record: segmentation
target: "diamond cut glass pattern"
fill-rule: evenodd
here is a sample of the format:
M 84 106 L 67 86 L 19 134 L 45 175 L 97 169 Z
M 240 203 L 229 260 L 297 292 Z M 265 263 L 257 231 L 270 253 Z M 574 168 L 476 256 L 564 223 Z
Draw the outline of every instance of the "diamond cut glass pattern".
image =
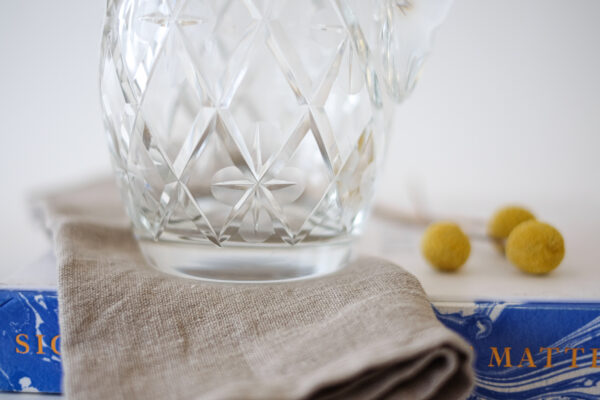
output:
M 401 101 L 413 87 L 434 30 L 448 10 L 448 1 L 336 0 L 108 0 L 103 42 L 100 78 L 105 124 L 117 179 L 142 250 L 152 263 L 171 272 L 207 278 L 260 280 L 281 279 L 312 274 L 324 264 L 332 271 L 348 257 L 351 237 L 359 231 L 372 195 L 376 172 L 382 161 L 393 101 Z M 247 269 L 224 276 L 190 272 L 208 258 L 225 269 L 228 257 Z M 289 266 L 299 270 L 288 275 L 269 271 L 253 274 L 260 265 L 270 265 L 283 271 Z M 234 258 L 235 249 L 245 249 L 244 257 Z M 277 261 L 272 254 L 287 249 Z

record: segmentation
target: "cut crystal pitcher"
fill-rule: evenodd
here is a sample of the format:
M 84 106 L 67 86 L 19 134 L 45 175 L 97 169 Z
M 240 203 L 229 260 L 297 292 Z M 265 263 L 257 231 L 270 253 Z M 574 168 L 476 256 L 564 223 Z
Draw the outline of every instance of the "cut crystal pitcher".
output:
M 335 271 L 349 260 L 352 240 L 360 233 L 374 190 L 375 177 L 383 159 L 394 103 L 400 102 L 413 88 L 430 45 L 432 33 L 447 13 L 449 0 L 162 0 L 109 0 L 104 28 L 100 77 L 103 109 L 113 163 L 126 208 L 143 255 L 156 267 L 172 274 L 203 279 L 241 281 L 269 281 L 313 276 Z

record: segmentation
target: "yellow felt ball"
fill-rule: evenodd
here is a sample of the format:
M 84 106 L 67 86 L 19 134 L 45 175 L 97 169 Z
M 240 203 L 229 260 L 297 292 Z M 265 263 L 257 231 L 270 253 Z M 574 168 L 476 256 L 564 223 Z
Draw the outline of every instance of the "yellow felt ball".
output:
M 450 222 L 439 222 L 430 225 L 426 230 L 422 239 L 421 248 L 423 255 L 432 266 L 440 270 L 447 271 L 454 271 L 461 267 L 468 259 L 470 252 L 470 244 L 469 239 L 463 232 L 457 224 Z
M 488 224 L 487 230 L 490 237 L 502 240 L 506 239 L 514 228 L 523 222 L 530 220 L 535 219 L 534 215 L 531 212 L 524 208 L 516 206 L 509 206 L 500 209 L 494 214 Z
M 506 254 L 508 259 L 520 269 L 526 272 L 534 274 L 544 274 L 549 272 L 556 268 L 561 262 L 565 253 L 564 241 L 560 232 L 549 224 L 533 220 L 529 220 L 519 225 L 510 233 L 506 243 Z

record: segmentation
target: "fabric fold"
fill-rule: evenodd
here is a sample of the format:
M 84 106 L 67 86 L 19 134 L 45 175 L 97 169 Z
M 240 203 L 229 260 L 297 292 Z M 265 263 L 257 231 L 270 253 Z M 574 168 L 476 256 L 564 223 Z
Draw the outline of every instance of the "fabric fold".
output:
M 149 266 L 139 251 L 113 183 L 106 181 L 75 188 L 39 198 L 34 206 L 52 235 L 59 269 L 59 297 L 64 390 L 69 400 L 125 399 L 459 399 L 467 397 L 473 387 L 472 354 L 468 345 L 437 320 L 418 280 L 401 268 L 381 259 L 359 257 L 343 270 L 321 278 L 270 284 L 229 284 L 190 280 L 166 275 Z

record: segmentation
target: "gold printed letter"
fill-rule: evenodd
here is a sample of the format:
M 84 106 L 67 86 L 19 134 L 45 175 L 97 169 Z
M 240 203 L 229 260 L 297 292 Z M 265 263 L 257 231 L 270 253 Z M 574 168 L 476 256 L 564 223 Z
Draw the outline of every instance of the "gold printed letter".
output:
M 593 353 L 592 356 L 592 368 L 598 368 L 598 359 L 597 354 L 598 356 L 598 350 L 600 350 L 600 349 L 596 348 L 593 348 L 591 349 Z
M 545 366 L 543 367 L 548 368 L 549 368 L 553 366 L 552 361 L 552 351 L 560 352 L 559 351 L 561 350 L 558 348 L 550 348 L 540 347 L 540 352 L 547 351 L 547 361 Z
M 533 358 L 530 350 L 527 346 L 524 350 L 522 357 L 518 366 L 519 367 L 523 367 L 523 362 L 526 361 L 528 362 L 528 367 L 532 368 L 536 368 L 536 366 L 533 360 Z
M 37 336 L 36 334 L 38 345 L 38 349 L 36 353 L 37 354 L 45 354 L 43 348 L 43 339 L 44 335 L 42 335 L 38 334 Z
M 58 355 L 60 355 L 60 353 L 57 348 L 56 343 L 57 345 L 57 341 L 60 337 L 60 335 L 56 335 L 51 341 L 51 348 L 54 353 Z
M 581 351 L 581 353 L 584 353 L 584 348 L 568 348 L 570 347 L 565 348 L 565 353 L 567 353 L 569 351 L 573 352 L 572 353 L 572 363 L 570 366 L 570 368 L 576 368 L 578 367 L 577 362 L 577 355 L 578 351 Z
M 29 352 L 29 344 L 25 341 L 22 340 L 21 337 L 24 337 L 25 340 L 28 340 L 28 335 L 24 334 L 18 334 L 16 337 L 16 341 L 17 345 L 22 346 L 24 350 L 20 350 L 18 347 L 15 349 L 17 354 L 25 354 Z
M 493 362 L 495 358 L 497 366 L 501 366 L 502 362 L 502 360 L 506 357 L 505 363 L 504 367 L 512 367 L 510 356 L 510 353 L 511 347 L 505 347 L 501 358 L 500 356 L 497 347 L 491 347 L 492 354 L 490 360 L 489 367 L 494 367 L 494 363 Z

